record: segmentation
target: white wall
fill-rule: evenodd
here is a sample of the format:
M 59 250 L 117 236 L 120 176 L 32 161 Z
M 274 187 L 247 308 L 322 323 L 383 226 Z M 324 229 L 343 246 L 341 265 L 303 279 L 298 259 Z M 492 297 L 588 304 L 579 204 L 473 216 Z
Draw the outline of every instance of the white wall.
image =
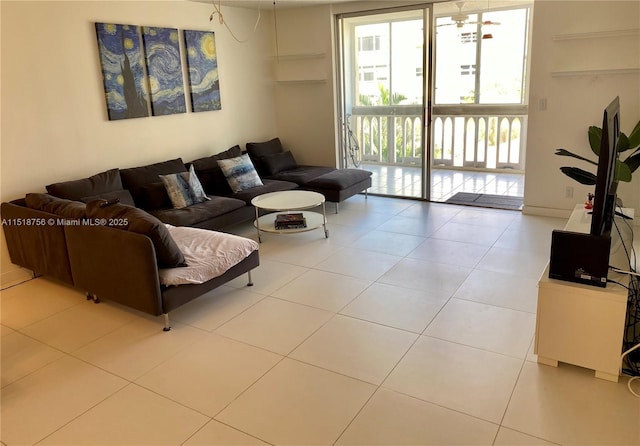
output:
M 275 78 L 281 82 L 276 82 L 276 110 L 278 133 L 285 147 L 293 152 L 299 164 L 334 166 L 338 165 L 335 141 L 334 84 L 334 74 L 332 62 L 333 36 L 331 6 L 319 6 L 281 10 L 277 12 L 278 58 L 273 61 Z M 292 83 L 283 83 L 282 81 L 296 81 Z
M 131 167 L 182 156 L 185 161 L 223 151 L 235 144 L 243 145 L 248 141 L 261 140 L 277 133 L 273 110 L 274 96 L 270 59 L 273 26 L 269 13 L 264 12 L 256 34 L 252 34 L 257 15 L 256 11 L 238 8 L 224 8 L 224 15 L 236 35 L 242 39 L 250 37 L 249 43 L 240 44 L 215 20 L 210 24 L 211 5 L 182 1 L 77 1 L 61 2 L 1 1 L 1 76 L 1 163 L 0 200 L 5 201 L 22 197 L 27 193 L 43 191 L 46 184 L 85 177 L 113 167 Z M 108 121 L 94 22 L 101 22 L 214 31 L 218 57 L 222 110 L 112 121 Z M 2 238 L 1 266 L 3 288 L 22 274 L 11 264 Z M 187 79 L 183 53 L 183 66 L 185 83 Z
M 567 177 L 558 170 L 562 166 L 577 166 L 595 173 L 595 168 L 578 160 L 554 155 L 555 148 L 564 148 L 591 159 L 596 159 L 589 147 L 587 135 L 588 126 L 601 126 L 603 110 L 615 96 L 619 96 L 621 104 L 621 130 L 628 135 L 640 118 L 640 74 L 637 70 L 629 74 L 598 74 L 591 72 L 577 76 L 552 76 L 552 72 L 561 71 L 620 68 L 640 68 L 640 34 L 612 37 L 595 36 L 591 38 L 554 40 L 554 36 L 569 34 L 633 29 L 640 30 L 640 1 L 544 1 L 536 0 L 534 10 L 530 89 L 530 104 L 527 146 L 524 212 L 563 215 L 577 203 L 585 201 L 588 192 L 593 192 L 593 187 L 583 186 Z M 640 210 L 640 169 L 631 183 L 620 183 L 619 194 L 625 205 Z M 574 187 L 574 198 L 566 198 L 566 187 Z M 540 110 L 540 100 L 546 100 L 547 110 Z

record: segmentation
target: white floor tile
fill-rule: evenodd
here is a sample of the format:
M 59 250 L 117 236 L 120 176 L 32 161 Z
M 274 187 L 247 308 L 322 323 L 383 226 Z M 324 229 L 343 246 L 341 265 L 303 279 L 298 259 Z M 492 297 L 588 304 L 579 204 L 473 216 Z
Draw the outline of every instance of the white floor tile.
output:
M 376 387 L 370 384 L 289 359 L 285 359 L 264 376 L 215 418 L 220 421 L 272 444 L 333 444 L 373 393 Z
M 184 323 L 197 328 L 208 331 L 212 331 L 264 298 L 264 295 L 254 293 L 249 291 L 253 287 L 246 287 L 239 289 L 222 286 L 178 308 L 170 313 L 170 320 Z
M 482 270 L 506 273 L 538 280 L 549 261 L 549 256 L 541 253 L 524 252 L 511 249 L 503 249 L 493 247 L 478 264 L 476 268 Z
M 442 310 L 425 330 L 424 334 L 429 336 L 523 359 L 525 358 L 535 331 L 535 315 L 519 311 L 453 298 L 447 302 Z
M 268 295 L 308 270 L 308 268 L 275 261 L 260 259 L 260 266 L 252 270 L 252 278 L 254 285 L 250 287 L 250 292 L 259 294 Z M 234 288 L 243 289 L 247 289 L 247 275 L 245 274 L 227 283 L 226 285 Z
M 313 307 L 335 312 L 340 310 L 371 284 L 372 282 L 326 271 L 310 270 L 298 277 L 288 284 L 271 294 L 274 297 L 311 306 Z
M 316 269 L 342 274 L 366 280 L 376 280 L 396 264 L 403 257 L 368 251 L 352 248 L 346 248 L 315 266 Z
M 104 302 L 96 304 L 85 300 L 84 305 L 77 305 L 62 311 L 22 329 L 22 332 L 51 346 L 67 352 L 72 352 L 113 331 L 123 326 L 139 316 L 124 308 Z
M 537 284 L 538 280 L 520 276 L 490 271 L 474 270 L 467 278 L 454 295 L 455 298 L 463 299 L 535 314 L 537 309 Z
M 13 333 L 2 337 L 1 354 L 1 382 L 3 387 L 62 357 L 64 353 L 15 331 Z
M 469 268 L 460 267 L 414 259 L 406 258 L 399 262 L 379 279 L 378 282 L 409 288 L 430 293 L 435 296 L 442 297 L 450 297 L 464 281 L 468 275 L 472 270 Z
M 423 336 L 417 341 L 382 385 L 387 388 L 494 423 L 499 423 L 507 407 L 508 401 L 522 365 L 522 360 L 449 342 Z
M 212 420 L 188 440 L 183 444 L 186 446 L 239 446 L 268 445 L 265 442 L 215 420 Z
M 341 445 L 432 445 L 436 446 L 447 445 L 455 446 L 462 445 L 492 445 L 498 425 L 404 395 L 382 388 L 374 395 L 354 421 L 347 429 L 336 444 Z
M 162 330 L 163 325 L 156 322 L 142 319 L 125 325 L 75 351 L 73 355 L 102 369 L 126 379 L 132 381 L 205 336 L 205 332 L 187 325 L 173 322 L 171 331 L 167 332 Z
M 289 353 L 310 335 L 332 317 L 334 313 L 274 298 L 266 298 L 217 329 L 216 333 L 277 353 L 285 355 Z
M 500 427 L 498 434 L 494 443 L 494 446 L 553 446 L 557 444 L 519 432 L 504 427 Z
M 46 445 L 76 444 L 95 445 L 171 445 L 180 444 L 206 423 L 209 419 L 203 415 L 133 384 L 132 383 L 88 411 L 44 440 L 41 444 Z
M 41 440 L 94 406 L 127 384 L 124 380 L 71 357 L 64 357 L 3 388 L 0 393 L 2 402 L 1 410 L 2 426 L 1 439 L 6 445 L 19 444 L 33 444 Z
M 140 385 L 181 404 L 213 417 L 283 358 L 279 355 L 236 341 L 218 335 L 212 334 L 168 360 L 136 381 Z
M 488 226 L 481 226 L 463 223 L 448 222 L 430 236 L 434 238 L 482 245 L 487 246 L 491 246 L 495 243 L 505 230 L 504 228 L 496 228 Z
M 441 296 L 432 295 L 429 291 L 419 291 L 403 288 L 398 286 L 375 283 L 368 288 L 344 308 L 339 313 L 388 326 L 418 333 L 422 333 L 427 326 L 433 319 L 448 299 Z
M 418 335 L 345 316 L 337 315 L 322 327 L 291 353 L 289 357 L 371 383 L 379 385 L 406 352 L 416 339 Z
M 594 378 L 593 371 L 563 364 L 557 368 L 533 363 L 526 361 L 503 421 L 504 426 L 533 436 L 564 445 L 629 445 L 640 444 L 640 399 L 635 398 L 627 389 L 625 380 L 615 383 Z
M 408 257 L 432 262 L 449 264 L 473 268 L 483 257 L 488 252 L 489 247 L 480 245 L 432 238 L 428 238 L 407 255 Z
M 356 241 L 351 245 L 356 248 L 398 256 L 405 256 L 424 241 L 424 237 L 397 233 L 391 233 L 377 230 L 373 230 Z
M 38 278 L 10 288 L 0 291 L 0 300 L 2 307 L 1 318 L 2 324 L 13 329 L 20 329 L 74 306 L 84 304 L 86 300 L 84 295 L 70 287 L 64 286 L 54 281 L 43 278 Z

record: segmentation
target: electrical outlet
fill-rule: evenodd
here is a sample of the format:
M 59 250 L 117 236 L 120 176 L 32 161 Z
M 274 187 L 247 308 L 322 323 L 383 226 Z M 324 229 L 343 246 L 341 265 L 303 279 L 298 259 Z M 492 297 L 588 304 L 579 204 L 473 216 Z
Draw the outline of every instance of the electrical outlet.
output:
M 565 190 L 565 197 L 568 198 L 573 198 L 574 192 L 574 188 L 571 186 L 567 186 Z

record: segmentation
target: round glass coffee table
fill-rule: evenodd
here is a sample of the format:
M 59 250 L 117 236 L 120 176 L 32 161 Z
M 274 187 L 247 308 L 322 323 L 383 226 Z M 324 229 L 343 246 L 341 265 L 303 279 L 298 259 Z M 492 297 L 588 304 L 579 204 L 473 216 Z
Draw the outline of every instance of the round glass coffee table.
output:
M 252 199 L 251 203 L 255 208 L 256 218 L 253 225 L 257 228 L 259 242 L 261 242 L 261 232 L 278 233 L 296 233 L 308 231 L 323 227 L 326 239 L 330 236 L 326 224 L 325 199 L 323 195 L 315 192 L 298 190 L 292 190 L 290 191 L 283 191 L 273 192 L 257 196 Z M 302 211 L 302 216 L 306 222 L 306 227 L 276 228 L 276 221 L 277 215 L 291 213 L 294 211 Z M 322 206 L 322 213 L 305 210 Z M 269 212 L 261 216 L 259 214 L 260 209 Z

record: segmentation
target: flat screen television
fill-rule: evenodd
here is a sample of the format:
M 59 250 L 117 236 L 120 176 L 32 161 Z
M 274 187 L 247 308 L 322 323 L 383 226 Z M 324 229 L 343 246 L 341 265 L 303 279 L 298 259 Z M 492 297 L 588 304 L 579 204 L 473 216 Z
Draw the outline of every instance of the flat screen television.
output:
M 609 235 L 611 230 L 615 213 L 617 184 L 616 175 L 616 165 L 618 158 L 617 146 L 620 134 L 620 112 L 619 97 L 617 97 L 604 109 L 602 128 L 601 142 L 597 169 L 590 234 L 596 236 Z

